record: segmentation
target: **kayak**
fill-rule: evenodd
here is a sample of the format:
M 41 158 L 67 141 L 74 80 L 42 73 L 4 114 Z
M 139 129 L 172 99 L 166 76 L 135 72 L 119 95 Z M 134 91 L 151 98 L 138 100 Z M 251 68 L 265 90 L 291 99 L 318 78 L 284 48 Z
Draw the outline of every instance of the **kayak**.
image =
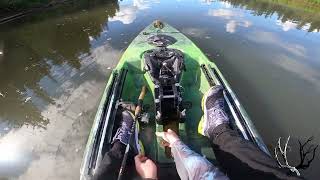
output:
M 224 89 L 224 97 L 228 105 L 227 109 L 231 123 L 232 128 L 237 129 L 242 136 L 256 145 L 263 151 L 270 155 L 269 151 L 258 133 L 249 117 L 229 84 L 213 61 L 208 59 L 202 51 L 188 38 L 176 29 L 166 23 L 156 21 L 144 29 L 132 42 L 123 54 L 119 62 L 111 74 L 107 83 L 100 102 L 87 143 L 85 150 L 82 164 L 80 170 L 80 179 L 91 179 L 101 162 L 103 156 L 111 147 L 112 138 L 116 129 L 115 123 L 117 120 L 115 116 L 120 101 L 132 102 L 136 102 L 138 98 L 142 86 L 147 86 L 148 92 L 143 101 L 143 111 L 141 118 L 139 139 L 143 143 L 146 156 L 155 161 L 160 168 L 174 169 L 174 161 L 170 156 L 170 152 L 159 144 L 161 140 L 156 137 L 154 132 L 159 131 L 163 131 L 169 128 L 173 128 L 179 135 L 183 141 L 187 144 L 195 151 L 203 155 L 210 161 L 214 162 L 215 158 L 211 145 L 208 139 L 198 133 L 198 125 L 203 113 L 201 106 L 202 97 L 212 86 L 221 85 Z

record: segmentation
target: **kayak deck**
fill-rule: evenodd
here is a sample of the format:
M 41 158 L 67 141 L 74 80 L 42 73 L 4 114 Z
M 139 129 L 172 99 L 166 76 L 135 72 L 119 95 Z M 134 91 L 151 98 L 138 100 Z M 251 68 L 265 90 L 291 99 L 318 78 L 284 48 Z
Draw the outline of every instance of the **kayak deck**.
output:
M 179 124 L 179 131 L 181 139 L 195 151 L 204 155 L 210 159 L 214 159 L 214 154 L 208 141 L 208 139 L 200 135 L 197 131 L 199 122 L 202 116 L 201 101 L 204 94 L 210 87 L 210 86 L 205 76 L 201 71 L 200 65 L 206 63 L 211 63 L 195 45 L 191 41 L 178 31 L 169 26 L 166 26 L 160 31 L 151 25 L 138 35 L 123 55 L 116 69 L 124 68 L 128 69 L 125 85 L 123 89 L 122 98 L 125 101 L 136 102 L 141 88 L 143 85 L 147 85 L 149 91 L 145 97 L 144 104 L 149 107 L 148 113 L 150 114 L 150 123 L 146 125 L 142 125 L 140 135 L 146 151 L 147 156 L 159 163 L 169 163 L 174 161 L 166 157 L 164 152 L 164 148 L 159 145 L 160 140 L 156 138 L 154 132 L 157 131 L 163 131 L 163 126 L 155 123 L 154 116 L 155 112 L 154 105 L 154 93 L 152 90 L 154 89 L 154 85 L 150 79 L 148 74 L 143 72 L 143 63 L 142 59 L 144 52 L 155 47 L 146 43 L 148 38 L 156 34 L 168 35 L 177 39 L 177 42 L 167 48 L 178 49 L 184 53 L 185 70 L 182 74 L 180 85 L 183 87 L 182 94 L 183 101 L 191 105 L 191 108 L 187 109 L 185 122 Z
M 154 85 L 149 76 L 144 70 L 143 55 L 145 51 L 156 48 L 147 43 L 147 39 L 153 35 L 160 34 L 171 36 L 178 40 L 173 44 L 168 46 L 168 48 L 174 48 L 183 52 L 186 71 L 182 73 L 180 84 L 182 87 L 182 98 L 184 103 L 188 104 L 185 122 L 179 124 L 179 135 L 183 142 L 187 144 L 194 151 L 204 156 L 210 161 L 215 163 L 215 157 L 209 140 L 198 133 L 198 124 L 202 116 L 201 102 L 203 96 L 213 84 L 219 84 L 225 87 L 225 97 L 229 106 L 229 112 L 232 126 L 240 132 L 246 139 L 250 140 L 263 150 L 268 153 L 268 151 L 259 135 L 254 128 L 249 118 L 225 79 L 215 64 L 206 57 L 196 45 L 180 32 L 165 23 L 163 29 L 156 28 L 152 25 L 145 28 L 133 41 L 124 53 L 117 66 L 110 77 L 99 107 L 88 141 L 81 169 L 81 179 L 89 179 L 94 171 L 102 156 L 111 147 L 110 142 L 112 136 L 117 127 L 112 126 L 119 119 L 112 119 L 112 113 L 116 108 L 116 104 L 113 100 L 120 99 L 123 101 L 136 102 L 142 86 L 146 84 L 148 91 L 144 100 L 144 112 L 149 113 L 149 123 L 140 123 L 140 139 L 144 146 L 146 155 L 150 158 L 157 162 L 160 167 L 174 169 L 173 159 L 166 156 L 163 147 L 159 145 L 160 140 L 155 135 L 155 131 L 163 131 L 163 125 L 158 125 L 155 121 L 154 92 Z M 117 89 L 117 84 L 123 85 Z

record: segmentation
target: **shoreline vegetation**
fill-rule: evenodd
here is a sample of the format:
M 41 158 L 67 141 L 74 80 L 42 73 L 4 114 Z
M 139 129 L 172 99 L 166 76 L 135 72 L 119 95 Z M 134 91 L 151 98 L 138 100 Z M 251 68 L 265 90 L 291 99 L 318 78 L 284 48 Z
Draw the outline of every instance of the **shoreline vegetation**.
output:
M 33 8 L 37 8 L 46 7 L 61 3 L 68 1 L 82 1 L 80 0 L 1 0 L 0 3 L 0 12 L 7 11 L 12 11 L 19 12 L 24 10 L 28 10 Z M 302 5 L 307 9 L 312 9 L 313 6 L 317 6 L 320 7 L 320 0 L 262 0 L 260 1 L 264 1 L 288 5 L 292 7 L 298 7 Z
M 294 23 L 297 29 L 304 29 L 310 32 L 320 32 L 320 0 L 254 0 L 250 1 L 244 0 L 220 0 L 231 4 L 231 5 L 235 7 L 239 7 L 244 8 L 248 10 L 252 10 L 255 15 L 269 17 L 276 15 L 279 22 L 284 23 Z
M 307 28 L 309 33 L 315 31 L 319 32 L 320 28 L 320 0 L 254 0 L 250 1 L 242 0 L 219 0 L 227 2 L 236 7 L 241 7 L 245 8 L 249 10 L 254 10 L 257 15 L 261 15 L 270 16 L 276 13 L 278 16 L 278 20 L 284 23 L 287 21 L 297 23 L 297 29 Z M 86 4 L 91 4 L 102 3 L 107 0 L 90 0 L 92 1 L 84 0 L 0 0 L 0 25 L 17 19 L 32 13 L 43 10 L 48 8 L 55 7 L 62 5 L 63 8 L 65 4 L 71 4 L 75 6 Z

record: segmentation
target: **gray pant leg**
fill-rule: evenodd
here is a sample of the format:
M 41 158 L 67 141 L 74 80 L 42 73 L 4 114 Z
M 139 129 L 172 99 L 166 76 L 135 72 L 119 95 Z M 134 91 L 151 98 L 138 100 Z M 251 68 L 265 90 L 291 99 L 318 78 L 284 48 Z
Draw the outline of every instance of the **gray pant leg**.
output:
M 226 176 L 221 172 L 206 159 L 193 151 L 181 141 L 176 141 L 178 142 L 173 143 L 171 149 L 179 176 L 183 180 L 207 180 L 205 179 L 212 180 L 217 179 L 222 180 L 226 180 L 229 178 Z

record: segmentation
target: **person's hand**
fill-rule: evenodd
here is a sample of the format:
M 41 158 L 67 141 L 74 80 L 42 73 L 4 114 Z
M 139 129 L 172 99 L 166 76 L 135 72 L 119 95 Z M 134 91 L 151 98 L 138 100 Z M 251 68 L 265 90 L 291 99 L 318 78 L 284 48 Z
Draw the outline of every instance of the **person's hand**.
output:
M 179 140 L 179 138 L 177 134 L 173 131 L 170 129 L 168 129 L 167 132 L 156 132 L 156 134 L 159 138 L 160 137 L 167 142 L 170 147 L 171 147 L 171 145 L 175 142 Z M 166 145 L 165 143 L 164 145 Z
M 143 178 L 157 179 L 157 168 L 154 162 L 147 157 L 141 154 L 140 154 L 136 156 L 135 155 L 134 161 L 135 159 L 135 166 L 137 171 L 139 175 Z

